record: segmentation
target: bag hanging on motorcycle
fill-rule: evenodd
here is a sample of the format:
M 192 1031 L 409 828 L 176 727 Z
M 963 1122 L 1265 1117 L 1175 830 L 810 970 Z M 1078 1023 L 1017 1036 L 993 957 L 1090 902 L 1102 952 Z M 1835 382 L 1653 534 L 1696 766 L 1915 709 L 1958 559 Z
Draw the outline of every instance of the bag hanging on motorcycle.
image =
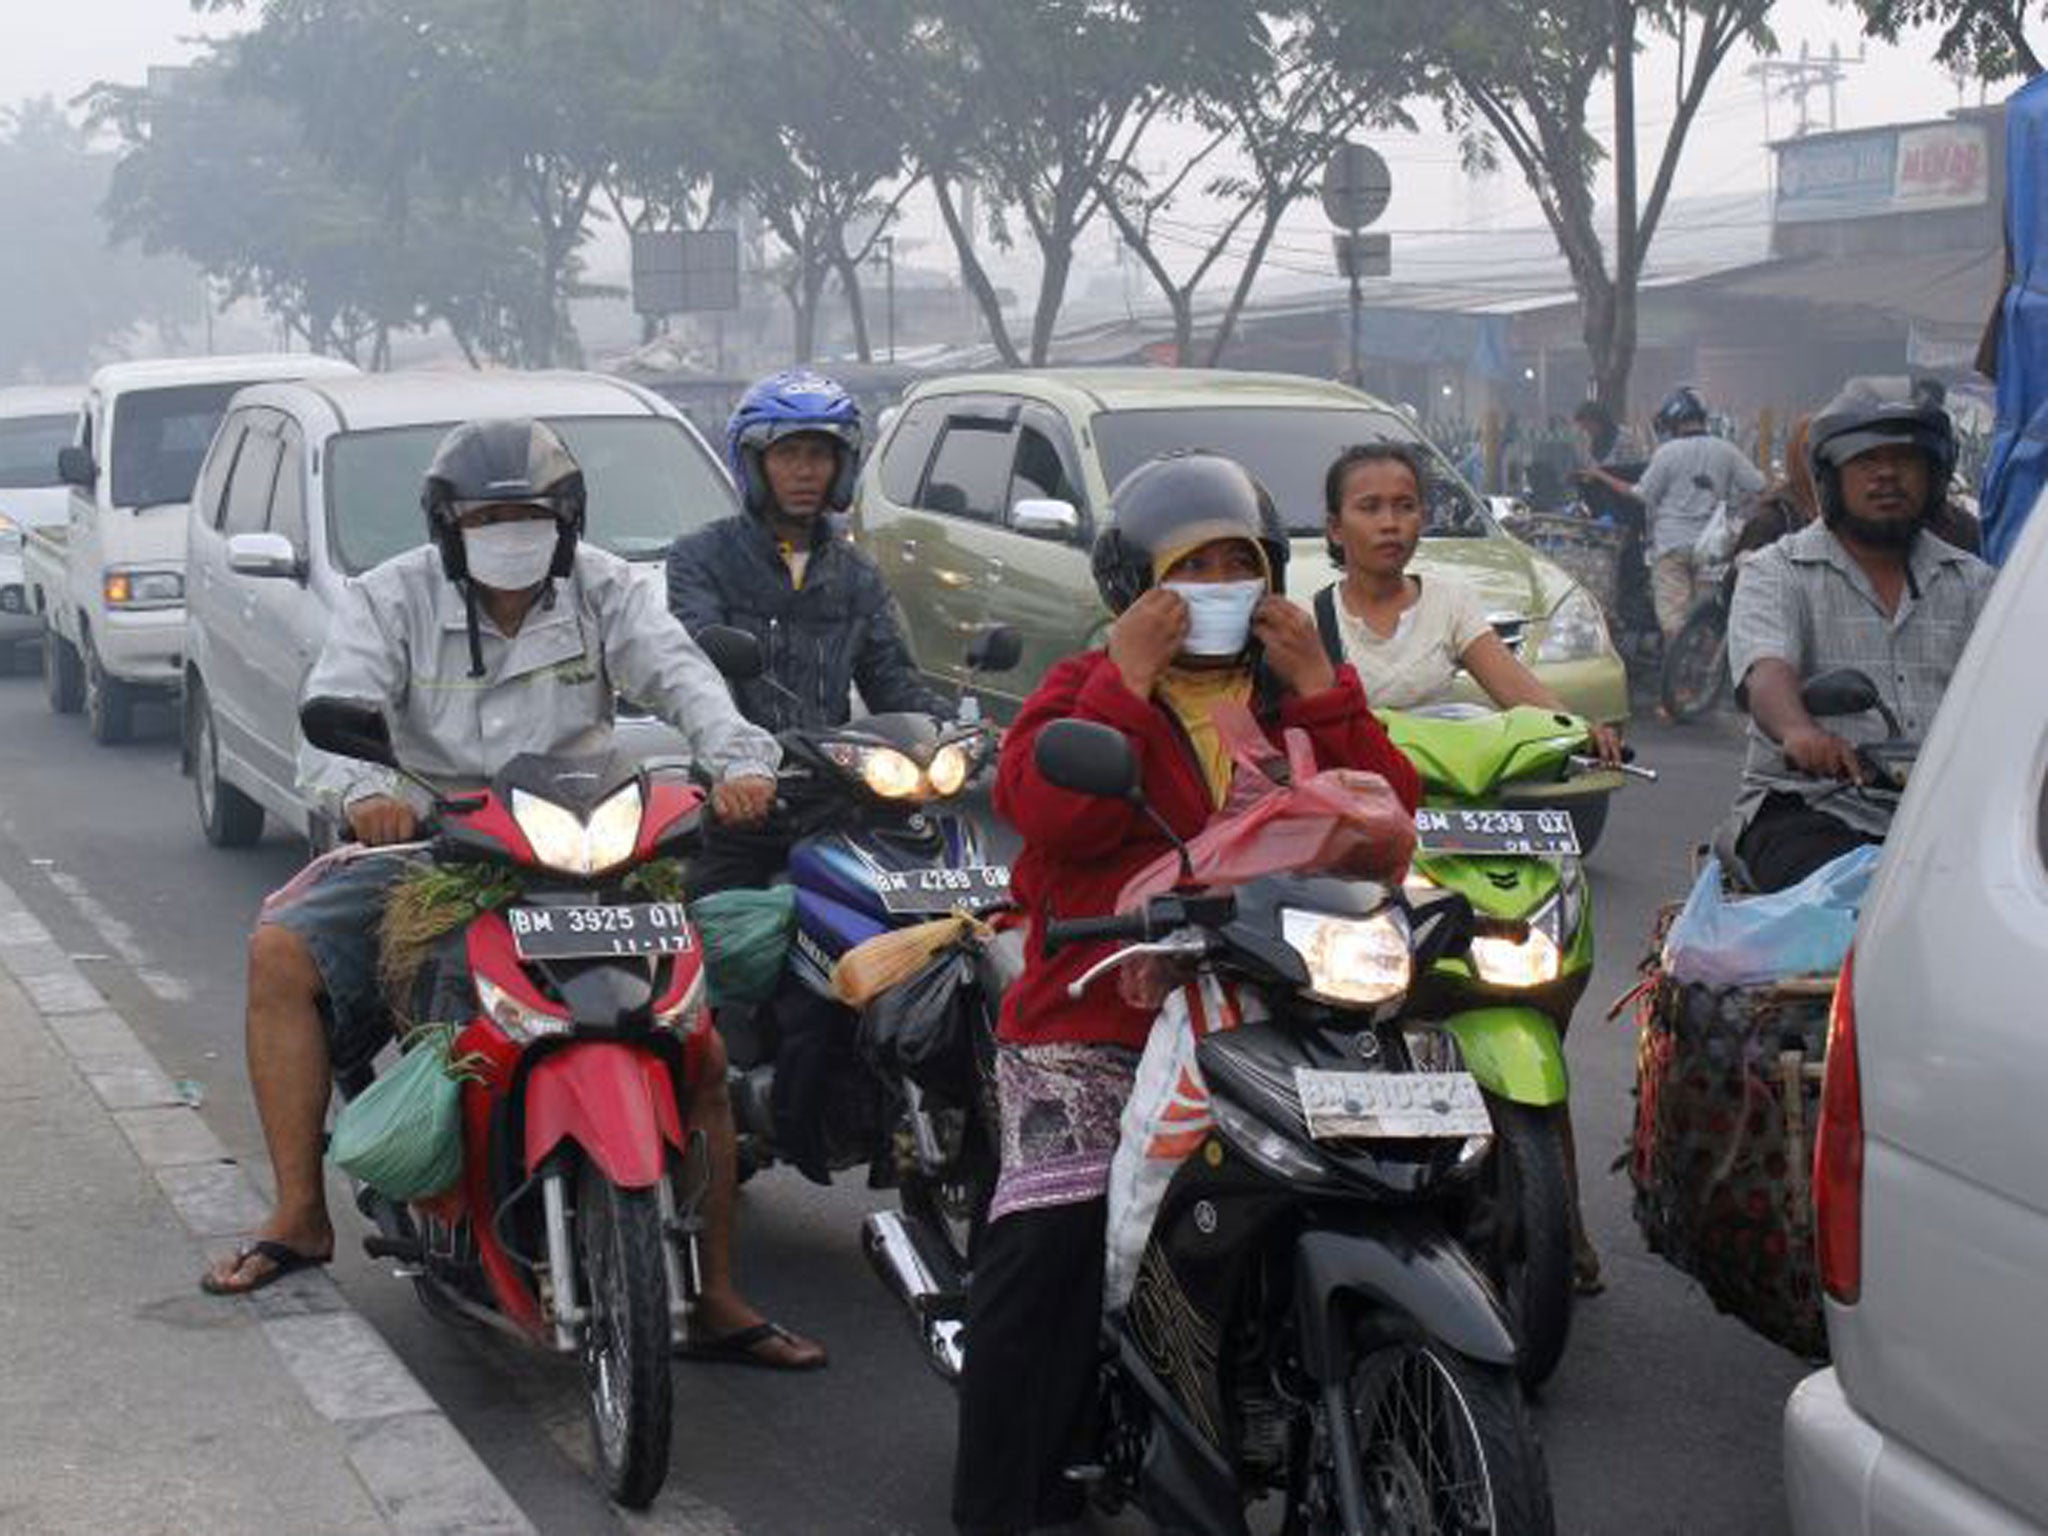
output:
M 936 954 L 957 944 L 971 934 L 984 939 L 990 935 L 987 926 L 964 914 L 958 914 L 883 932 L 847 951 L 835 964 L 831 976 L 834 994 L 849 1007 L 860 1009 L 885 992 L 918 975 Z
M 975 1078 L 973 1009 L 978 1005 L 980 967 L 970 946 L 958 943 L 931 958 L 920 971 L 875 996 L 859 1014 L 856 1038 L 864 1057 L 886 1078 L 905 1078 L 928 1092 L 956 1098 L 969 1092 Z
M 1859 909 L 1880 856 L 1880 848 L 1868 845 L 1839 856 L 1785 891 L 1729 899 L 1724 893 L 1719 860 L 1707 859 L 1683 908 L 1661 946 L 1661 967 L 1677 982 L 1724 986 L 1756 986 L 1797 975 L 1833 975 L 1839 968 L 1853 936 Z
M 397 1202 L 423 1199 L 450 1187 L 462 1173 L 462 1146 L 459 1104 L 460 1082 L 467 1074 L 464 1062 L 451 1060 L 452 1026 L 429 1026 L 414 1032 L 411 1044 L 396 1066 L 343 1106 L 336 1118 L 329 1146 L 329 1161 L 353 1178 Z
M 733 889 L 710 894 L 688 903 L 688 914 L 703 944 L 710 1006 L 717 1008 L 732 1004 L 760 1004 L 773 995 L 785 968 L 795 929 L 795 890 L 788 885 L 764 889 Z

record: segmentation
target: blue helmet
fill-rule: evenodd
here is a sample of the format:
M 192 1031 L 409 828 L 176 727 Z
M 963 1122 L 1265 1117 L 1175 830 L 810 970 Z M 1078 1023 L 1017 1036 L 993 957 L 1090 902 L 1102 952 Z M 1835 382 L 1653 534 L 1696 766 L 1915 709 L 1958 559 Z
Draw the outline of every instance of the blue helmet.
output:
M 748 511 L 766 514 L 773 500 L 761 462 L 762 451 L 777 439 L 803 433 L 822 433 L 840 443 L 839 467 L 825 498 L 829 510 L 843 511 L 851 502 L 863 444 L 861 417 L 857 403 L 837 382 L 804 368 L 777 373 L 754 384 L 744 394 L 729 421 L 726 434 L 726 457 Z

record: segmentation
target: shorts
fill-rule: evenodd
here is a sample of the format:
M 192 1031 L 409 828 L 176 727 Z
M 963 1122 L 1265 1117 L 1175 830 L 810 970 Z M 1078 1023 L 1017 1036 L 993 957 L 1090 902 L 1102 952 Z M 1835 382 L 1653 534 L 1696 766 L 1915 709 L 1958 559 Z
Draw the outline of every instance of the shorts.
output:
M 379 983 L 381 921 L 390 889 L 410 869 L 416 854 L 368 854 L 325 868 L 308 884 L 268 906 L 261 921 L 291 931 L 305 942 L 320 976 L 325 997 L 323 1015 L 330 1061 L 336 1072 L 367 1063 L 390 1037 L 390 1017 Z
M 1668 550 L 1655 558 L 1651 570 L 1652 599 L 1658 626 L 1667 641 L 1676 636 L 1688 617 L 1696 597 L 1696 566 L 1693 554 L 1688 550 Z

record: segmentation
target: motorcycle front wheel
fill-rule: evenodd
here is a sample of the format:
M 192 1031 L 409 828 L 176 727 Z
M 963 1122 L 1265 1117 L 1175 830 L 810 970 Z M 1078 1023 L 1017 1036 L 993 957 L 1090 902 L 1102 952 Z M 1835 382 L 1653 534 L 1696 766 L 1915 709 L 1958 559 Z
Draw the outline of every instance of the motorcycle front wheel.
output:
M 1688 721 L 1706 714 L 1717 703 L 1727 682 L 1726 640 L 1727 610 L 1717 602 L 1704 603 L 1691 614 L 1664 654 L 1660 699 L 1674 721 Z
M 1516 1376 L 1509 1367 L 1483 1365 L 1433 1341 L 1410 1341 L 1364 1347 L 1353 1361 L 1347 1382 L 1347 1399 L 1358 1456 L 1358 1471 L 1369 1528 L 1397 1536 L 1554 1536 L 1554 1521 L 1546 1469 Z M 1321 1466 L 1308 1519 L 1296 1526 L 1314 1536 L 1336 1536 L 1343 1528 L 1332 1466 Z
M 592 1161 L 580 1166 L 576 1191 L 575 1226 L 580 1296 L 588 1311 L 581 1359 L 599 1479 L 611 1498 L 630 1509 L 650 1505 L 666 1478 L 670 1451 L 673 1393 L 670 1365 L 671 1325 L 660 1213 L 655 1190 L 625 1190 L 612 1183 Z
M 1563 1143 L 1562 1109 L 1539 1109 L 1498 1099 L 1488 1099 L 1497 1139 L 1481 1188 L 1483 1230 L 1477 1257 L 1499 1290 L 1516 1333 L 1519 1349 L 1518 1372 L 1524 1385 L 1534 1390 L 1553 1374 L 1565 1351 L 1573 1305 L 1572 1196 Z

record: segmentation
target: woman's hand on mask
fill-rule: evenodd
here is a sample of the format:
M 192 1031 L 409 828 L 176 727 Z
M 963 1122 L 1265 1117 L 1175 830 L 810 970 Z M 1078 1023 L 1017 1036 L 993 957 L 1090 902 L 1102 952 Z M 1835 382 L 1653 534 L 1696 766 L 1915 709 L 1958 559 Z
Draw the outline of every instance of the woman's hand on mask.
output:
M 1116 619 L 1108 631 L 1107 652 L 1127 687 L 1140 697 L 1149 699 L 1159 678 L 1179 653 L 1188 632 L 1189 616 L 1186 604 L 1173 592 L 1156 587 L 1145 592 Z
M 1262 645 L 1266 662 L 1285 690 L 1304 698 L 1335 686 L 1335 670 L 1323 646 L 1316 624 L 1304 609 L 1282 597 L 1270 595 L 1262 600 L 1252 619 L 1252 634 Z

